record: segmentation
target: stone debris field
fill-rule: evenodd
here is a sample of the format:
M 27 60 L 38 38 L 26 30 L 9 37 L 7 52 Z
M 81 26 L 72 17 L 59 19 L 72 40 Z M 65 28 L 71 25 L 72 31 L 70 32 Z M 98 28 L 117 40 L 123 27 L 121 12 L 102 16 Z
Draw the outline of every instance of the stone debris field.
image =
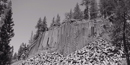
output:
M 51 53 L 42 53 L 38 54 L 35 56 L 27 59 L 20 64 L 21 65 L 123 65 L 123 60 L 122 62 L 123 58 L 122 59 L 123 52 L 120 50 L 119 52 L 113 53 L 111 52 L 114 52 L 114 48 L 116 47 L 114 47 L 109 43 L 105 40 L 100 38 L 101 39 L 98 39 L 95 41 L 91 43 L 90 43 L 81 49 L 80 50 L 76 50 L 76 51 L 70 54 L 65 57 L 64 57 L 60 54 L 55 52 Z

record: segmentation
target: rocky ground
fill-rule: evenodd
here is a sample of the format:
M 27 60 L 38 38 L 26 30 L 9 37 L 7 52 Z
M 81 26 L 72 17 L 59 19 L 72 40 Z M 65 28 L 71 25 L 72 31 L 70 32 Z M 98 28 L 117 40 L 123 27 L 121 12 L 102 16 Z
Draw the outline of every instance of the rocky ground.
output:
M 123 53 L 120 49 L 119 52 L 116 52 L 114 49 L 116 48 L 113 46 L 105 40 L 100 38 L 100 39 L 97 40 L 93 42 L 86 45 L 85 47 L 70 54 L 65 57 L 64 57 L 58 53 L 54 52 L 55 53 L 40 53 L 35 56 L 25 60 L 26 61 L 22 61 L 22 63 L 18 65 L 127 65 L 124 63 L 126 63 L 122 57 Z M 113 53 L 114 52 L 116 53 Z

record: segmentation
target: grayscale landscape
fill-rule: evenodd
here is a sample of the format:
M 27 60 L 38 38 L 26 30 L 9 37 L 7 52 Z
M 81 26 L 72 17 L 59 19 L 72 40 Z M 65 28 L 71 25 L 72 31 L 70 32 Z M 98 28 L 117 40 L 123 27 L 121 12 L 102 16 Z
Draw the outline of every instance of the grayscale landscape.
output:
M 130 65 L 130 56 L 129 58 L 130 52 L 130 0 L 0 0 L 0 65 Z

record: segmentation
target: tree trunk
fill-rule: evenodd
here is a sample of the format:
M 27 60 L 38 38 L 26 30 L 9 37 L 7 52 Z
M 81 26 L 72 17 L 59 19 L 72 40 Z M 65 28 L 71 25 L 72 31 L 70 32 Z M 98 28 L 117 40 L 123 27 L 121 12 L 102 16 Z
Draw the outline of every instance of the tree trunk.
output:
M 124 18 L 123 22 L 124 20 L 123 31 L 123 39 L 124 49 L 126 57 L 127 65 L 130 65 L 129 57 L 127 45 L 126 47 L 126 35 L 125 37 L 126 33 L 125 32 L 126 24 L 125 13 L 123 18 Z

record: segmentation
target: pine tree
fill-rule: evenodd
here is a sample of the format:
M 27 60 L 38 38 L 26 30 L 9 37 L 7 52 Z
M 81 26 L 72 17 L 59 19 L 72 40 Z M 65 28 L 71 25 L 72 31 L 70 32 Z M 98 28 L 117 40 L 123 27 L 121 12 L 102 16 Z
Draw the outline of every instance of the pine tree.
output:
M 22 57 L 23 54 L 26 55 L 27 51 L 27 47 L 26 43 L 22 43 L 19 48 L 18 53 L 18 60 L 20 60 L 20 58 L 25 59 L 25 57 L 26 56 Z
M 17 58 L 17 53 L 15 51 L 13 58 L 13 60 L 16 60 Z
M 36 26 L 36 27 L 38 30 L 39 32 L 41 30 L 42 22 L 41 18 L 40 17 Z
M 56 26 L 60 26 L 60 18 L 59 14 L 57 14 L 57 18 L 55 22 Z
M 21 44 L 18 50 L 18 59 L 19 61 L 22 54 L 23 50 L 22 46 Z
M 34 40 L 33 39 L 33 32 L 32 30 L 31 36 L 29 41 L 29 45 L 31 45 L 32 44 Z
M 21 56 L 22 55 L 24 50 L 23 51 L 24 46 L 23 48 L 24 44 L 25 43 L 22 43 L 19 48 L 18 53 L 18 60 L 20 60 Z
M 82 0 L 82 4 L 81 5 L 85 6 L 84 14 L 84 18 L 87 19 L 93 19 L 97 17 L 98 11 L 98 10 L 97 6 L 98 8 L 96 0 Z
M 116 50 L 122 49 L 123 48 L 127 63 L 127 65 L 130 65 L 129 54 L 128 52 L 130 51 L 129 47 L 130 48 L 129 44 L 130 46 L 129 36 L 130 38 L 130 25 L 127 21 L 130 16 L 129 13 L 130 9 L 129 5 L 130 7 L 130 1 L 128 0 L 107 0 L 103 2 L 102 1 L 102 5 L 105 5 L 105 7 L 101 9 L 104 9 L 104 11 L 100 13 L 103 13 L 106 17 L 108 16 L 110 16 L 110 17 L 109 18 L 110 21 L 113 22 L 113 28 L 111 37 L 113 45 L 116 46 Z M 111 16 L 112 14 L 113 14 L 115 15 Z
M 34 36 L 34 40 L 36 40 L 39 36 L 40 33 L 42 29 L 42 19 L 40 17 L 39 19 L 36 26 L 37 30 L 35 35 Z
M 78 20 L 82 19 L 82 15 L 83 16 L 79 7 L 78 3 L 77 3 L 75 8 L 74 9 L 73 18 L 76 19 L 80 19 Z
M 50 27 L 53 27 L 55 22 L 55 18 L 54 16 L 51 24 Z
M 69 17 L 71 20 L 73 18 L 73 14 L 72 10 L 70 10 Z
M 12 9 L 10 8 L 7 9 L 7 13 L 5 13 L 5 11 L 3 11 L 4 9 L 6 9 L 7 7 L 4 8 L 4 7 L 0 7 L 3 8 L 3 10 L 0 10 L 0 11 L 3 11 L 5 15 L 5 19 L 3 19 L 4 23 L 3 26 L 1 27 L 0 38 L 2 39 L 0 40 L 0 52 L 2 52 L 2 54 L 0 55 L 0 65 L 10 65 L 11 64 L 12 53 L 13 51 L 12 51 L 13 50 L 9 43 L 10 43 L 11 39 L 14 36 L 14 29 L 13 29 L 14 24 L 12 20 Z M 5 1 L 6 2 L 6 1 Z
M 36 26 L 37 30 L 36 34 L 34 36 L 34 40 L 36 40 L 42 32 L 44 32 L 48 30 L 46 19 L 46 15 L 43 20 L 43 22 L 40 17 Z
M 117 7 L 115 6 L 118 4 L 114 3 L 114 0 L 100 0 L 101 5 L 100 3 L 100 9 L 101 15 L 105 18 L 112 15 L 114 11 Z M 109 2 L 109 3 L 108 4 L 108 2 Z
M 15 46 L 12 46 L 10 52 L 11 50 L 10 55 L 11 58 L 9 59 L 11 60 L 10 63 L 11 63 L 13 59 L 14 47 Z
M 69 20 L 67 19 L 73 19 L 73 13 L 71 8 L 70 12 L 66 13 L 65 15 L 65 19 Z
M 42 30 L 43 32 L 47 31 L 48 27 L 47 29 L 47 25 L 46 16 L 45 16 L 42 23 Z
M 55 17 L 53 17 L 52 22 L 50 26 L 51 27 L 56 26 L 60 26 L 60 17 L 58 13 L 57 16 L 56 20 L 55 21 Z
M 88 11 L 88 7 L 86 7 L 84 11 L 84 19 L 88 19 L 89 18 Z
M 97 17 L 97 11 L 98 13 L 97 9 L 96 2 L 97 1 L 93 0 L 91 2 L 90 15 L 90 19 L 93 19 Z
M 90 19 L 90 10 L 91 4 L 91 0 L 82 0 L 82 1 L 81 5 L 84 6 L 85 6 L 84 15 L 84 19 Z

